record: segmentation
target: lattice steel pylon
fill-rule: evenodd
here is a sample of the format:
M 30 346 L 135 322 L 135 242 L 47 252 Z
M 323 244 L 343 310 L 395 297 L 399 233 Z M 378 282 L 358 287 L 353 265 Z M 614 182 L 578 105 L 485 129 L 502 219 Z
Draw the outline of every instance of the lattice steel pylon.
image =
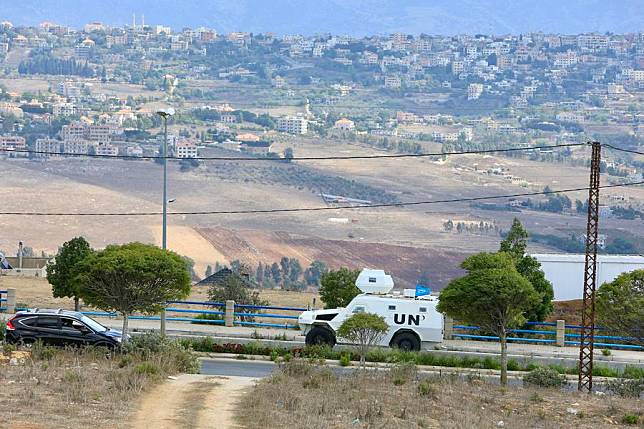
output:
M 595 301 L 597 254 L 597 244 L 599 224 L 599 193 L 600 177 L 601 143 L 592 141 L 592 152 L 588 204 L 587 232 L 586 232 L 585 255 L 584 284 L 579 363 L 578 390 L 590 393 L 592 389 L 593 356 L 595 323 Z

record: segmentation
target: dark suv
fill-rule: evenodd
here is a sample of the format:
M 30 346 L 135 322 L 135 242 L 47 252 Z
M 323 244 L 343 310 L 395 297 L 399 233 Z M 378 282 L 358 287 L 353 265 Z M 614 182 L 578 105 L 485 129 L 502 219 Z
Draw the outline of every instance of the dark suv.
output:
M 78 312 L 62 310 L 54 310 L 36 309 L 16 313 L 6 324 L 6 342 L 15 343 L 29 344 L 39 340 L 48 345 L 62 346 L 71 345 L 88 345 L 103 346 L 112 348 L 120 345 L 122 335 L 121 331 L 111 329 L 102 325 L 96 321 Z

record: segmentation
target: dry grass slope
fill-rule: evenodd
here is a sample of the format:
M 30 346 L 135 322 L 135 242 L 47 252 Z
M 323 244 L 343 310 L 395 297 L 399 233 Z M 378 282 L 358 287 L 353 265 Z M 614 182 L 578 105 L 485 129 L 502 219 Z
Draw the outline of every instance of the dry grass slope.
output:
M 601 428 L 619 425 L 623 416 L 628 414 L 642 415 L 641 402 L 635 399 L 591 396 L 551 389 L 531 389 L 516 387 L 502 388 L 477 379 L 463 380 L 453 377 L 436 377 L 419 379 L 414 369 L 396 367 L 390 371 L 359 372 L 338 378 L 329 368 L 311 366 L 307 363 L 295 361 L 286 365 L 283 371 L 261 382 L 242 402 L 238 418 L 247 428 L 262 427 L 282 428 L 305 427 L 312 429 L 356 427 L 361 428 L 494 428 L 503 426 L 513 428 L 568 428 L 572 427 Z

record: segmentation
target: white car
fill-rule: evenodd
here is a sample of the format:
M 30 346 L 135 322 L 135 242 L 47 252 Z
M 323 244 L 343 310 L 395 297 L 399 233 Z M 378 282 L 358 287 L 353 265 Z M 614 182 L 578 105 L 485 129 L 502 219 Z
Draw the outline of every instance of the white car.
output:
M 406 289 L 402 294 L 393 292 L 393 279 L 382 270 L 365 269 L 360 274 L 355 284 L 363 292 L 357 296 L 344 308 L 305 311 L 298 317 L 298 322 L 306 337 L 306 345 L 324 344 L 333 346 L 337 343 L 343 343 L 342 338 L 337 338 L 336 332 L 345 320 L 353 314 L 363 312 L 376 314 L 383 317 L 389 329 L 378 345 L 394 347 L 406 350 L 420 350 L 424 343 L 442 343 L 444 324 L 443 315 L 436 310 L 438 298 L 430 295 L 416 296 L 415 289 Z

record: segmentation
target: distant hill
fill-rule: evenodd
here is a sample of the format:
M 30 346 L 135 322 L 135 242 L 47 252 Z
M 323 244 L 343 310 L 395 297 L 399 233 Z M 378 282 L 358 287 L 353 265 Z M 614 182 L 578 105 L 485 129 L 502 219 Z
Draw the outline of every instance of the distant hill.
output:
M 112 0 L 1 0 L 0 20 L 8 19 L 16 24 L 37 24 L 46 20 L 79 28 L 88 21 L 101 21 L 118 26 L 132 22 L 132 13 L 145 14 L 146 23 L 170 25 L 177 30 L 187 26 L 193 27 L 204 26 L 212 27 L 221 32 L 237 31 L 264 32 L 272 31 L 278 34 L 305 34 L 326 33 L 359 35 L 397 32 L 437 34 L 500 34 L 539 31 L 571 34 L 591 31 L 625 33 L 644 31 L 644 0 L 368 0 Z

